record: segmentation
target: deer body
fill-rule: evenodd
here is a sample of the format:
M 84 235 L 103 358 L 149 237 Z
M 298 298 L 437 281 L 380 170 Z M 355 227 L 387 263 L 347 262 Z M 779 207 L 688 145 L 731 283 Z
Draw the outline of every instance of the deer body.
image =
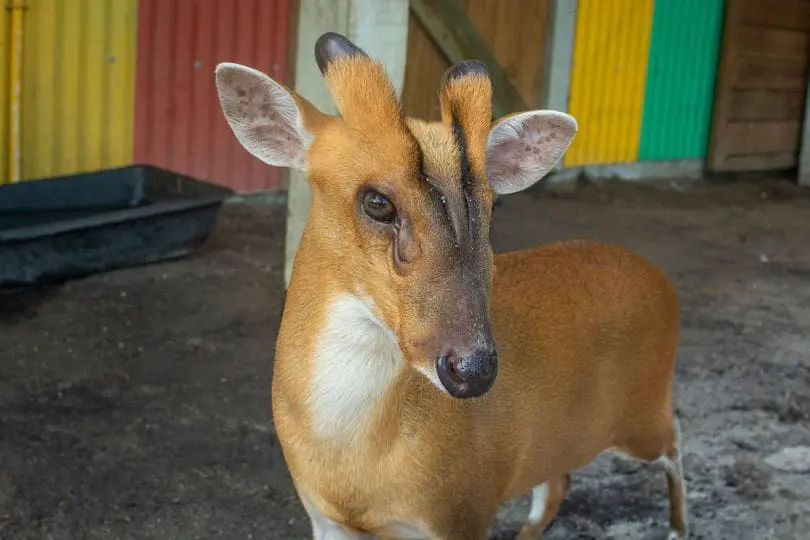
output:
M 501 344 L 502 365 L 497 384 L 480 399 L 459 401 L 438 392 L 434 385 L 396 359 L 395 343 L 372 346 L 398 366 L 359 369 L 358 380 L 337 380 L 330 400 L 319 403 L 306 388 L 317 357 L 317 340 L 311 341 L 312 351 L 300 350 L 298 336 L 323 336 L 332 309 L 349 295 L 317 271 L 297 274 L 290 284 L 290 303 L 305 297 L 319 306 L 288 304 L 280 334 L 273 381 L 274 419 L 278 435 L 287 442 L 285 456 L 303 498 L 331 520 L 355 529 L 380 534 L 407 524 L 420 534 L 390 538 L 483 538 L 500 504 L 547 482 L 560 481 L 568 472 L 583 467 L 604 451 L 614 449 L 651 461 L 665 456 L 675 443 L 670 387 L 678 330 L 677 299 L 666 277 L 645 261 L 614 246 L 593 242 L 566 242 L 497 256 L 492 311 L 495 340 Z M 349 400 L 361 418 L 344 418 L 345 426 L 335 426 L 331 411 L 344 408 Z M 366 380 L 380 385 L 379 391 L 367 397 L 351 390 Z M 343 303 L 346 332 L 355 324 Z M 643 329 L 648 335 L 640 339 L 632 333 Z M 329 419 L 318 430 L 318 415 Z M 295 263 L 306 265 L 306 254 Z
M 537 111 L 510 116 L 490 126 L 488 77 L 480 64 L 468 62 L 451 67 L 442 84 L 442 123 L 403 118 L 380 66 L 342 37 L 328 33 L 316 44 L 316 57 L 342 113 L 340 118 L 326 117 L 297 95 L 258 72 L 231 64 L 218 67 L 217 83 L 226 117 L 243 146 L 267 163 L 305 169 L 312 188 L 312 206 L 295 261 L 277 343 L 272 388 L 273 420 L 295 487 L 312 520 L 314 539 L 357 539 L 484 540 L 501 503 L 532 491 L 532 509 L 519 539 L 537 539 L 554 516 L 570 482 L 570 474 L 607 450 L 665 464 L 669 486 L 671 538 L 686 538 L 687 528 L 677 420 L 674 415 L 671 388 L 679 331 L 678 300 L 673 286 L 659 268 L 618 246 L 590 241 L 570 241 L 493 256 L 487 238 L 493 195 L 516 192 L 539 180 L 562 155 L 577 129 L 573 119 L 561 113 Z

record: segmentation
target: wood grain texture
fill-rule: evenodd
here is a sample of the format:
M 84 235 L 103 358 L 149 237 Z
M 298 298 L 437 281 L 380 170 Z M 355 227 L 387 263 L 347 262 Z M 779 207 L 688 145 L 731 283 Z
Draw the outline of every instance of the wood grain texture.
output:
M 509 75 L 500 65 L 490 48 L 473 24 L 467 18 L 464 12 L 456 0 L 411 0 L 411 10 L 444 55 L 452 64 L 470 58 L 479 60 L 487 66 L 493 89 L 492 107 L 494 116 L 498 117 L 508 113 L 524 110 L 528 108 L 522 97 L 512 83 Z
M 785 120 L 790 121 L 798 121 L 802 120 L 805 104 L 804 92 L 778 92 L 755 90 L 751 91 L 738 91 L 733 93 L 730 98 L 728 117 L 730 121 L 739 121 L 743 120 L 760 121 Z
M 810 58 L 810 0 L 782 0 L 775 2 L 760 0 L 727 0 L 724 34 L 715 97 L 715 104 L 707 166 L 709 170 L 717 172 L 790 169 L 797 166 L 801 141 L 801 130 L 805 109 L 805 94 L 808 82 L 808 66 Z
M 810 32 L 810 1 L 806 0 L 729 0 L 729 2 L 741 2 L 741 10 L 740 15 L 742 24 L 770 28 L 779 28 L 805 32 Z
M 810 187 L 810 117 L 805 117 L 802 132 L 802 146 L 800 150 L 798 169 L 798 184 L 805 187 Z M 805 93 L 805 110 L 810 110 L 810 80 Z
M 454 0 L 478 33 L 494 58 L 506 73 L 508 81 L 525 103 L 518 107 L 539 108 L 549 11 L 549 0 L 511 0 L 507 2 L 495 0 Z M 408 52 L 403 99 L 406 113 L 410 115 L 435 120 L 439 118 L 438 85 L 443 73 L 452 64 L 413 12 L 410 18 L 408 32 Z M 423 0 L 423 4 L 429 6 L 438 5 L 436 0 Z M 495 99 L 501 98 L 502 92 L 494 85 Z M 455 54 L 466 54 L 462 51 Z
M 738 46 L 739 53 L 780 58 L 805 58 L 810 44 L 810 32 L 799 32 L 788 30 L 746 25 L 740 28 L 740 42 Z
M 749 89 L 761 89 L 791 91 L 802 91 L 805 86 L 808 71 L 807 58 L 786 58 L 780 57 L 776 58 L 750 55 L 740 55 L 736 60 L 736 65 L 733 74 L 734 78 L 733 87 L 738 90 Z
M 796 153 L 799 147 L 799 137 L 802 125 L 801 121 L 786 122 L 782 121 L 765 121 L 751 122 L 745 121 L 743 122 L 730 122 L 726 129 L 727 135 L 722 146 L 723 151 L 731 156 L 746 155 Z

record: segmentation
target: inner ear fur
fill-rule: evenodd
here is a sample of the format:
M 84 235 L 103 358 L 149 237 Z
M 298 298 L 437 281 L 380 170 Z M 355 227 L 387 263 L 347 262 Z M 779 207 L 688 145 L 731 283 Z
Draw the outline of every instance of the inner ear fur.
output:
M 578 130 L 577 121 L 571 116 L 562 112 L 550 110 L 535 110 L 508 115 L 500 119 L 492 126 L 487 143 L 487 174 L 490 184 L 495 192 L 501 195 L 518 192 L 528 188 L 548 174 L 562 157 L 575 137 Z
M 228 123 L 238 141 L 248 152 L 269 165 L 304 170 L 306 166 L 306 155 L 316 130 L 327 117 L 300 95 L 256 69 L 233 63 L 220 63 L 215 70 L 216 86 L 221 107 Z

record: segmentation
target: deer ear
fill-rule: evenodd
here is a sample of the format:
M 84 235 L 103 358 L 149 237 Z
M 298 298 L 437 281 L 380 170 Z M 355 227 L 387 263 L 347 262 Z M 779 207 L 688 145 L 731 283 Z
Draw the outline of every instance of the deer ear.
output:
M 516 114 L 503 118 L 490 128 L 487 144 L 487 174 L 493 190 L 499 194 L 509 194 L 524 190 L 543 178 L 555 165 L 569 147 L 578 129 L 576 120 L 571 116 L 561 112 L 546 110 L 538 110 Z
M 306 156 L 312 137 L 305 127 L 297 101 L 289 90 L 260 71 L 239 64 L 220 63 L 215 70 L 216 85 L 221 106 L 228 123 L 241 145 L 254 156 L 272 166 L 287 167 L 303 171 L 306 167 Z

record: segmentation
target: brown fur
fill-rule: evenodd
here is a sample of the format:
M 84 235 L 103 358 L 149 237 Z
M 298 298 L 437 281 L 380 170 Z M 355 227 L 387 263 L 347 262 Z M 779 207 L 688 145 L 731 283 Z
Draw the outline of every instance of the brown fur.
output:
M 497 256 L 492 313 L 502 364 L 493 390 L 476 401 L 456 401 L 438 391 L 420 375 L 407 371 L 397 382 L 363 435 L 344 444 L 320 443 L 308 437 L 302 388 L 306 388 L 306 360 L 312 352 L 301 348 L 298 337 L 313 333 L 323 319 L 285 315 L 279 338 L 273 388 L 274 419 L 296 486 L 331 519 L 359 530 L 377 532 L 392 519 L 425 521 L 437 539 L 483 539 L 500 503 L 528 492 L 536 485 L 588 464 L 603 450 L 614 448 L 650 461 L 673 449 L 671 384 L 678 334 L 678 302 L 666 277 L 649 263 L 615 246 L 591 242 L 567 242 Z M 299 273 L 290 286 L 286 314 L 313 313 L 298 298 L 332 298 L 340 289 L 334 282 L 317 286 L 318 272 Z M 306 256 L 296 262 L 308 268 Z
M 491 94 L 488 78 L 479 74 L 445 81 L 442 87 L 442 122 L 431 123 L 404 117 L 378 64 L 364 56 L 351 56 L 332 62 L 324 75 L 342 114 L 339 118 L 321 114 L 299 96 L 295 96 L 305 125 L 315 138 L 306 158 L 313 202 L 295 262 L 277 344 L 272 390 L 273 419 L 293 481 L 304 503 L 349 530 L 393 539 L 397 525 L 408 524 L 439 540 L 483 540 L 500 504 L 548 480 L 551 494 L 542 523 L 524 528 L 521 539 L 535 538 L 551 520 L 569 484 L 568 472 L 586 465 L 604 450 L 617 449 L 650 462 L 665 454 L 677 460 L 677 431 L 672 405 L 671 384 L 679 335 L 679 307 L 674 288 L 662 271 L 640 257 L 617 246 L 591 241 L 568 241 L 493 257 L 488 241 L 493 190 L 487 186 L 485 165 Z M 349 437 L 321 439 L 314 434 L 309 397 L 317 343 L 333 299 L 344 292 L 372 298 L 378 317 L 395 333 L 409 367 L 404 368 L 364 422 Z M 448 340 L 461 347 L 472 338 L 469 327 L 489 325 L 500 356 L 500 372 L 490 392 L 474 400 L 457 400 L 444 393 L 413 367 L 431 370 L 439 347 Z M 358 191 L 371 184 L 394 200 L 404 223 L 397 236 L 358 215 Z M 452 122 L 462 125 L 480 220 L 465 223 L 459 149 Z M 684 527 L 679 490 L 672 488 L 673 527 Z M 447 216 L 435 202 L 436 190 L 447 197 Z M 465 237 L 475 260 L 462 263 Z M 392 262 L 392 251 L 399 250 L 401 262 Z

